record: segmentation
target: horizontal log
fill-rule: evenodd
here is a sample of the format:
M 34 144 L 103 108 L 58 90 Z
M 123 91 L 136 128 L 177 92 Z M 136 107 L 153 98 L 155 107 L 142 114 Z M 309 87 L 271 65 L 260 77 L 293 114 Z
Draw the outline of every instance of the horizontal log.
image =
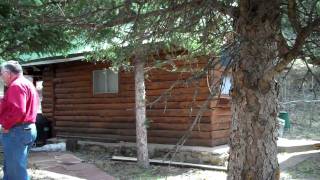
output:
M 135 122 L 135 118 L 132 116 L 133 117 L 128 116 L 122 117 L 121 116 L 115 117 L 108 117 L 94 116 L 79 116 L 81 115 L 65 116 L 55 115 L 55 119 L 58 121 L 65 121 L 88 122 L 130 122 L 134 123 Z
M 57 99 L 65 99 L 80 98 L 92 98 L 93 96 L 93 94 L 89 92 L 84 92 L 86 93 L 68 93 L 64 94 L 56 93 L 55 96 Z
M 58 88 L 71 88 L 86 87 L 92 87 L 92 81 L 90 80 L 77 80 L 77 81 L 65 83 L 61 83 L 55 84 L 55 87 Z
M 231 137 L 230 136 L 230 129 L 226 129 L 228 130 L 220 130 L 212 131 L 211 134 L 212 139 L 227 138 Z
M 53 82 L 57 84 L 61 83 L 65 83 L 79 81 L 89 81 L 91 80 L 91 76 L 87 75 L 80 75 L 72 77 L 59 78 L 55 78 L 54 77 Z
M 128 103 L 132 102 L 133 103 L 135 102 L 134 98 L 120 97 L 116 97 L 118 98 L 79 98 L 61 99 L 57 99 L 56 102 L 58 104 L 94 104 L 111 103 L 116 103 L 114 102 L 123 103 Z
M 53 82 L 50 80 L 43 79 L 43 85 L 42 83 L 43 87 L 44 88 L 51 88 L 53 86 Z
M 56 127 L 56 130 L 59 130 L 64 132 L 75 133 L 79 133 L 98 134 L 109 134 L 113 135 L 130 136 L 135 136 L 136 134 L 136 130 L 134 129 L 111 129 L 99 128 L 95 128 L 87 127 L 89 128 L 79 127 L 70 128 L 66 127 Z M 182 137 L 185 133 L 185 131 L 179 131 L 171 130 L 173 131 L 167 130 L 148 130 L 148 137 L 170 137 L 168 138 L 177 137 L 177 138 Z M 204 132 L 194 131 L 192 132 L 191 133 L 191 138 L 208 139 L 210 139 L 210 135 L 211 136 L 210 132 Z
M 175 138 L 161 137 L 149 137 L 148 139 L 148 143 L 168 144 L 176 144 L 180 139 L 179 137 Z M 212 140 L 210 139 L 204 139 L 194 138 L 190 138 L 188 139 L 187 139 L 184 145 L 199 146 L 212 146 Z
M 81 127 L 56 127 L 55 129 L 58 131 L 72 133 L 77 133 L 94 134 L 102 134 L 115 135 L 130 136 L 134 136 L 136 135 L 136 131 L 134 128 L 130 129 L 111 129 L 103 128 Z
M 42 80 L 45 82 L 52 82 L 53 78 L 53 75 L 51 74 L 47 74 L 49 75 L 44 75 L 42 76 Z
M 55 77 L 60 78 L 70 77 L 79 75 L 79 73 L 84 74 L 92 75 L 94 68 L 86 67 L 85 69 L 70 71 L 65 71 L 65 70 L 56 72 Z
M 170 96 L 171 95 L 164 97 L 166 98 L 162 98 L 162 100 L 166 100 L 170 102 L 184 102 L 182 101 L 192 102 L 194 100 L 200 101 L 205 100 L 208 98 L 208 94 L 198 94 L 197 96 L 193 96 L 193 94 L 176 94 L 178 95 Z M 158 96 L 149 96 L 148 97 L 147 96 L 148 102 L 152 102 L 160 97 Z M 164 101 L 159 101 L 162 102 Z
M 52 113 L 53 112 L 53 108 L 43 108 L 42 106 L 42 112 L 45 113 Z
M 135 129 L 135 123 L 131 122 L 132 123 L 124 122 L 120 123 L 110 122 L 86 122 L 66 121 L 56 121 L 56 127 L 72 127 L 76 129 L 79 128 L 92 128 L 113 129 Z M 186 130 L 190 127 L 189 126 L 188 124 L 183 124 L 163 123 L 150 123 L 148 130 L 182 130 L 180 131 Z M 205 124 L 200 124 L 193 130 L 196 131 L 207 132 L 211 131 L 211 127 Z
M 41 105 L 42 108 L 53 108 L 53 104 L 51 103 L 49 103 L 43 102 Z
M 120 103 L 114 102 L 116 103 L 98 104 L 56 104 L 56 107 L 55 105 L 56 110 L 100 110 L 119 109 L 134 109 L 135 107 L 135 103 Z M 196 109 L 200 107 L 204 103 L 203 101 L 191 103 L 193 102 L 173 102 L 161 103 L 157 103 L 151 106 L 147 106 L 147 109 L 164 109 L 162 110 L 169 109 L 186 109 L 191 108 Z M 47 104 L 49 105 L 45 105 L 42 107 L 51 107 L 52 109 L 52 104 Z
M 54 121 L 52 117 L 46 117 L 47 120 L 53 123 L 54 123 Z
M 134 91 L 130 91 L 114 93 L 113 93 L 93 94 L 92 91 L 89 91 L 85 92 L 78 92 L 60 93 L 55 93 L 55 97 L 59 99 L 65 99 L 84 98 L 118 98 L 120 97 L 133 98 L 135 97 L 135 93 Z M 153 92 L 148 91 L 146 92 L 147 96 L 160 96 L 162 93 L 162 91 L 157 91 Z M 186 96 L 191 94 L 192 96 L 194 92 L 194 90 L 186 90 L 184 94 Z M 174 91 L 169 95 L 173 96 L 177 95 L 181 95 L 181 92 L 175 91 Z M 201 90 L 200 88 L 199 93 L 207 93 L 207 90 Z M 51 95 L 50 92 L 46 92 L 46 95 Z
M 166 75 L 156 76 L 157 75 L 153 76 L 150 76 L 145 79 L 145 82 L 154 82 L 169 81 L 184 80 L 191 76 L 189 75 L 182 75 L 184 74 L 177 76 L 169 74 Z M 120 82 L 123 83 L 130 83 L 134 82 L 134 77 L 120 77 Z
M 230 129 L 231 125 L 231 121 L 226 121 L 228 122 L 213 123 L 211 124 L 212 128 L 213 131 L 218 130 L 226 130 Z
M 55 70 L 56 73 L 67 72 L 81 72 L 83 70 L 91 70 L 99 68 L 101 66 L 96 66 L 92 63 L 88 62 L 81 62 L 81 64 L 79 63 L 80 64 L 73 63 L 75 64 L 67 63 L 63 63 L 63 65 L 59 64 L 58 65 Z
M 91 134 L 75 133 L 71 133 L 59 131 L 57 131 L 57 137 L 66 138 L 75 138 L 83 140 L 87 140 L 103 142 L 118 142 L 122 141 L 127 142 L 135 142 L 137 137 L 133 136 L 126 136 L 116 135 L 96 134 Z M 155 137 L 148 137 L 148 143 L 170 144 L 175 144 L 178 142 L 179 138 L 156 137 Z M 189 145 L 208 146 L 212 146 L 212 140 L 210 139 L 191 138 L 186 141 L 185 145 Z
M 213 108 L 229 108 L 230 109 L 231 108 L 231 104 L 229 103 L 222 104 L 218 102 L 220 101 L 218 100 L 214 101 L 213 100 L 210 104 L 210 107 Z
M 56 92 L 55 97 L 59 99 L 69 99 L 82 98 L 80 99 L 87 98 L 116 98 L 123 97 L 134 98 L 135 95 L 133 91 L 129 92 L 111 93 L 100 94 L 97 94 L 93 95 L 93 94 L 89 92 L 85 93 L 75 93 L 63 94 L 57 93 Z M 168 99 L 172 99 L 180 101 L 179 100 L 180 98 L 185 99 L 185 98 L 190 99 L 203 100 L 203 99 L 208 97 L 209 95 L 208 90 L 204 90 L 200 89 L 198 94 L 195 94 L 195 91 L 191 90 L 186 90 L 186 91 L 182 93 L 182 92 L 175 91 L 165 96 Z M 156 99 L 160 97 L 161 93 L 162 92 L 155 91 L 157 92 L 148 91 L 146 92 L 148 100 L 149 99 Z M 48 92 L 44 92 L 48 95 L 51 94 Z
M 42 95 L 44 98 L 49 98 L 53 97 L 53 95 L 52 91 L 44 91 L 43 90 Z
M 168 116 L 172 117 L 189 116 L 195 116 L 199 113 L 198 112 L 197 110 L 190 112 L 190 109 L 166 109 L 165 111 L 163 110 L 156 110 L 150 109 L 152 110 L 147 110 L 147 115 L 148 117 L 155 116 Z M 211 114 L 211 110 L 207 110 L 202 113 L 202 116 L 210 116 Z
M 54 82 L 60 82 L 58 83 L 65 82 L 69 82 L 83 80 L 83 78 L 87 80 L 91 79 L 92 77 L 92 71 L 84 70 L 83 71 L 75 72 L 64 72 L 69 74 L 66 74 L 66 76 L 63 76 L 59 73 L 55 74 L 58 76 L 54 79 Z M 191 76 L 190 75 L 189 73 L 178 74 L 176 73 L 165 72 L 165 74 L 159 74 L 162 76 L 158 76 L 160 75 L 156 73 L 152 73 L 148 76 L 150 77 L 146 79 L 146 83 L 150 82 L 154 82 L 161 81 L 159 82 L 166 81 L 174 81 L 178 79 L 185 79 Z M 120 83 L 134 83 L 134 77 L 132 73 L 124 74 L 120 73 L 119 79 Z M 49 79 L 50 78 L 46 79 L 44 80 L 51 80 L 51 78 Z M 79 77 L 79 73 L 83 74 Z
M 168 101 L 170 102 L 161 102 L 157 103 L 147 106 L 147 109 L 165 109 L 163 108 L 172 109 L 182 109 L 197 108 L 195 109 L 202 107 L 204 105 L 205 101 L 201 101 L 187 102 L 172 102 Z
M 125 110 L 107 110 L 109 111 L 103 110 L 81 110 L 71 111 L 73 110 L 66 111 L 58 110 L 60 111 L 55 111 L 55 115 L 60 116 L 71 116 L 75 115 L 82 116 L 99 116 L 104 117 L 111 116 L 109 117 L 126 116 L 134 116 L 134 111 L 132 110 L 127 110 L 123 109 Z
M 43 97 L 42 102 L 42 104 L 52 104 L 53 102 L 53 98 L 51 97 Z
M 186 131 L 168 130 L 148 130 L 147 135 L 148 133 L 148 137 L 170 137 L 168 138 L 175 137 L 181 137 L 185 135 Z M 211 135 L 210 132 L 192 131 L 190 137 L 192 138 L 207 139 L 211 139 Z
M 171 75 L 169 76 L 179 77 L 180 75 L 185 76 L 190 76 L 193 74 L 189 72 L 172 72 L 168 71 L 154 70 L 150 70 L 152 71 L 145 72 L 145 74 L 147 77 L 147 78 L 151 76 L 166 76 Z M 134 73 L 132 72 L 125 72 L 127 73 L 122 73 L 121 72 L 120 77 L 126 78 L 130 78 L 134 77 Z
M 134 97 L 121 97 L 111 96 L 107 98 L 100 97 L 86 98 L 79 98 L 79 97 L 67 99 L 57 99 L 56 102 L 58 104 L 79 104 L 77 103 L 86 104 L 95 104 L 108 103 L 112 103 L 116 102 L 120 103 L 135 102 Z M 161 99 L 163 100 L 158 102 L 164 102 L 162 101 L 166 100 L 169 102 L 191 102 L 194 100 L 194 97 L 189 95 L 176 95 L 174 96 L 167 96 L 167 98 L 163 98 Z M 199 95 L 195 97 L 195 100 L 200 101 L 206 100 L 208 96 L 209 95 L 203 94 L 199 94 Z M 152 102 L 160 97 L 158 96 L 149 96 L 148 98 L 147 96 L 148 102 Z
M 72 87 L 68 88 L 62 87 L 64 88 L 56 87 L 55 89 L 55 93 L 60 94 L 62 94 L 67 93 L 65 94 L 74 93 L 92 93 L 92 87 L 88 86 L 83 86 L 85 87 L 76 87 L 78 88 Z
M 122 110 L 75 110 L 63 111 L 61 110 L 57 111 L 56 109 L 55 114 L 56 115 L 64 116 L 77 115 L 90 116 L 94 116 L 98 115 L 99 116 L 106 117 L 111 116 L 109 117 L 124 116 L 133 116 L 135 115 L 135 111 L 133 109 L 129 110 Z M 196 116 L 197 112 L 194 111 L 190 113 L 190 109 L 167 109 L 166 111 L 160 110 L 147 110 L 147 117 L 157 116 L 160 117 L 166 116 L 166 117 L 170 116 L 171 117 L 181 117 Z M 203 112 L 203 116 L 210 116 L 211 113 L 209 109 L 208 111 Z
M 183 70 L 185 70 L 184 72 L 178 71 L 167 71 L 158 69 L 149 71 L 145 73 L 147 77 L 147 79 L 151 77 L 162 76 L 170 76 L 178 78 L 185 77 L 191 77 L 194 73 L 192 67 L 190 67 L 186 72 L 186 68 Z M 134 74 L 131 72 L 128 72 L 124 73 L 120 73 L 120 77 L 125 78 L 130 78 L 134 77 Z M 214 71 L 213 76 L 217 77 L 221 75 L 221 72 L 219 71 Z
M 84 77 L 80 78 L 76 77 L 68 77 L 68 79 L 62 80 L 63 78 L 56 79 L 55 81 L 61 81 L 55 85 L 58 88 L 68 88 L 81 87 L 85 87 L 92 88 L 92 81 L 90 77 Z M 170 88 L 175 81 L 171 81 L 167 80 L 158 82 L 156 81 L 150 81 L 146 80 L 145 85 L 146 83 L 146 88 L 147 90 L 156 89 L 166 89 Z M 125 79 L 125 80 L 120 79 L 119 81 L 120 85 L 119 87 L 120 91 L 134 90 L 134 80 L 129 80 Z M 196 85 L 196 81 L 193 83 L 187 85 L 185 84 L 180 84 L 175 87 L 182 87 L 207 87 L 207 83 L 205 79 L 202 80 L 198 82 L 200 83 Z M 52 87 L 52 83 L 49 83 L 48 87 Z M 68 80 L 72 79 L 71 80 L 71 81 Z
M 231 115 L 215 115 L 211 116 L 211 119 L 212 123 L 216 123 L 227 122 L 231 122 Z
M 231 112 L 230 108 L 217 108 L 212 111 L 212 116 L 229 116 L 227 115 L 231 116 L 232 115 Z
M 53 113 L 52 112 L 48 113 L 50 112 L 42 112 L 42 115 L 46 117 L 52 117 L 53 115 Z
M 191 126 L 188 124 L 182 124 L 164 123 L 150 123 L 149 128 L 147 129 L 154 130 L 186 130 Z M 199 124 L 192 130 L 195 131 L 207 132 L 211 131 L 211 127 L 206 124 Z
M 125 122 L 120 123 L 116 123 L 112 122 L 113 123 L 99 122 L 84 122 L 66 121 L 56 121 L 56 127 L 71 127 L 76 129 L 79 128 L 87 128 L 87 129 L 91 128 L 114 129 L 135 129 L 135 123 L 123 123 Z
M 173 86 L 173 84 L 177 81 L 164 81 L 160 82 L 149 82 L 145 83 L 146 85 L 146 90 L 156 90 L 161 89 L 165 90 L 168 89 Z M 188 83 L 190 84 L 180 83 L 175 85 L 174 88 L 187 88 L 204 87 L 208 87 L 207 84 L 208 83 L 205 80 L 199 81 L 198 85 L 196 82 Z M 120 88 L 121 91 L 133 91 L 135 88 L 135 84 L 133 83 L 127 83 L 125 84 L 120 84 L 119 88 Z
M 187 94 L 191 95 L 196 94 L 205 94 L 209 95 L 209 89 L 206 87 L 202 87 L 204 88 L 176 88 L 170 91 L 169 93 L 172 95 L 183 94 L 187 95 Z M 162 89 L 158 90 L 147 90 L 146 93 L 147 96 L 159 96 L 165 93 L 167 93 L 166 89 Z
M 102 104 L 57 104 L 56 107 L 57 112 L 59 110 L 107 110 L 105 111 L 112 109 L 118 110 L 121 109 L 133 109 L 135 108 L 135 104 L 133 103 L 118 103 L 114 102 L 116 103 Z
M 55 119 L 58 121 L 74 121 L 93 122 L 135 122 L 135 118 L 134 116 L 130 116 L 120 117 L 122 116 L 114 117 L 110 117 L 90 116 L 59 116 L 55 115 Z M 177 123 L 175 124 L 184 123 L 188 123 L 193 122 L 194 118 L 192 117 L 149 117 L 146 119 L 152 123 Z M 210 117 L 202 117 L 200 122 L 206 124 L 211 123 L 210 121 Z
M 43 77 L 51 77 L 53 72 L 52 70 L 44 70 L 43 73 Z

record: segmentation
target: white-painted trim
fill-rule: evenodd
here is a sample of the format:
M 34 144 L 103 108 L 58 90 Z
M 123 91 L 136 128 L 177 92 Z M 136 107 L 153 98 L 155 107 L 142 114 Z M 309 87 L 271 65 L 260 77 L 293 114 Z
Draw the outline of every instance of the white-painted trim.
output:
M 53 64 L 67 62 L 76 61 L 85 59 L 85 57 L 83 56 L 79 56 L 75 57 L 69 58 L 58 59 L 46 60 L 34 62 L 26 63 L 22 64 L 23 67 L 38 65 L 42 65 Z

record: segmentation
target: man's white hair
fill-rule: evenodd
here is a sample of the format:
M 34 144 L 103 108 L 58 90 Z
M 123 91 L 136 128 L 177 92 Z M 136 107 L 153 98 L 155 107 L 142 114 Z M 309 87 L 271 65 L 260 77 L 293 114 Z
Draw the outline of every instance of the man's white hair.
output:
M 1 72 L 4 69 L 9 71 L 15 74 L 22 74 L 23 72 L 22 66 L 20 65 L 18 61 L 10 60 L 11 61 L 7 61 L 1 64 Z

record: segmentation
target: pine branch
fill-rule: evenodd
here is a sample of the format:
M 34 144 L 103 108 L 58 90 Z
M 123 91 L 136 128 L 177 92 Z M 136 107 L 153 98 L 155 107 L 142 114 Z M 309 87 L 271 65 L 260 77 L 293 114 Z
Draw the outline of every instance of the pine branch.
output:
M 66 24 L 70 26 L 73 26 L 81 28 L 86 29 L 100 30 L 130 23 L 137 19 L 137 14 L 132 13 L 128 13 L 125 15 L 122 13 L 118 13 L 117 17 L 103 23 L 97 22 L 83 22 L 84 18 L 95 15 L 103 11 L 107 11 L 107 12 L 119 10 L 124 5 L 119 5 L 121 6 L 114 7 L 108 10 L 100 8 L 94 11 L 85 13 L 77 16 L 71 17 L 59 16 L 54 18 L 50 16 L 42 17 L 38 22 L 43 24 L 52 25 L 59 25 Z M 139 18 L 143 20 L 144 19 L 149 19 L 147 18 L 159 16 L 174 12 L 179 12 L 197 8 L 205 7 L 210 6 L 210 8 L 219 12 L 222 14 L 227 15 L 233 18 L 237 17 L 239 13 L 236 7 L 226 5 L 219 1 L 215 0 L 214 1 L 210 0 L 193 0 L 193 1 L 181 3 L 182 4 L 175 4 L 163 9 L 157 9 L 153 11 L 148 12 L 139 14 Z
M 297 5 L 295 0 L 288 0 L 288 14 L 289 20 L 296 32 L 300 32 L 301 28 L 301 24 L 299 22 L 297 14 Z
M 318 18 L 313 21 L 313 22 L 302 28 L 301 29 L 292 48 L 291 49 L 287 49 L 288 51 L 287 53 L 281 54 L 280 55 L 280 61 L 275 67 L 265 74 L 264 79 L 269 80 L 267 79 L 272 79 L 273 76 L 282 72 L 282 70 L 286 68 L 288 64 L 301 54 L 301 51 L 306 40 L 311 34 L 314 30 L 314 29 L 319 28 L 320 24 L 320 18 Z M 283 43 L 282 46 L 283 47 L 288 48 L 288 46 L 285 46 Z M 285 40 L 283 38 L 282 42 Z

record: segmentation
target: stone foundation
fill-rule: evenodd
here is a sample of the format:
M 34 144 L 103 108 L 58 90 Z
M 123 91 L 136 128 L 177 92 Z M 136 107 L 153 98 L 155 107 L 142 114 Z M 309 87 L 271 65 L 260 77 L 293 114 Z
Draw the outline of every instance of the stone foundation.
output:
M 191 163 L 200 164 L 225 166 L 227 162 L 229 148 L 226 144 L 221 146 L 211 147 L 189 146 L 183 146 L 180 151 L 176 153 L 172 161 Z M 80 150 L 93 151 L 104 152 L 108 157 L 117 156 L 136 157 L 136 143 L 119 142 L 121 143 L 106 143 L 87 141 L 77 141 L 77 149 Z M 157 144 L 152 144 L 148 144 L 149 156 L 150 159 L 171 160 L 172 154 L 171 152 L 168 156 L 168 152 L 174 151 L 175 145 Z M 56 138 L 50 140 L 51 143 L 61 142 L 62 141 L 69 143 L 63 139 L 54 139 Z M 163 158 L 168 157 L 165 159 Z

